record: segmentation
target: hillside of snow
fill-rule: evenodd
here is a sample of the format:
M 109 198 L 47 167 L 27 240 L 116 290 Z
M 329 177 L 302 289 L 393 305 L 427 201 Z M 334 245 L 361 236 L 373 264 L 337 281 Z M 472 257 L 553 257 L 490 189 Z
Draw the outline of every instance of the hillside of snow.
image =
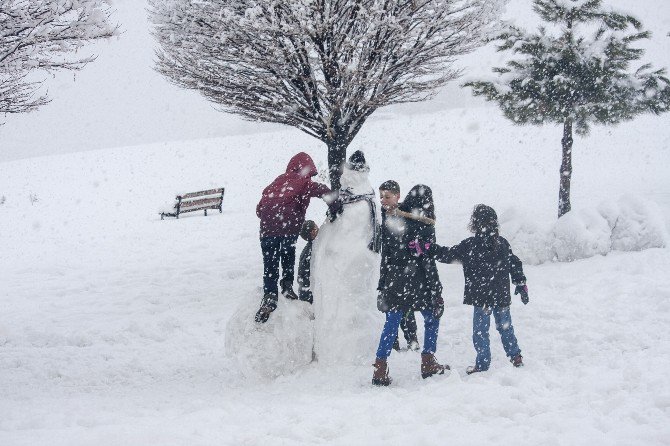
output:
M 526 265 L 531 303 L 524 307 L 515 297 L 512 314 L 526 366 L 516 370 L 506 361 L 496 331 L 491 331 L 493 362 L 488 373 L 465 377 L 465 367 L 472 364 L 471 307 L 462 306 L 463 279 L 459 265 L 439 265 L 446 304 L 436 356 L 453 367 L 450 375 L 421 380 L 418 352 L 393 353 L 389 361 L 394 384 L 385 390 L 371 387 L 372 366 L 323 366 L 317 362 L 271 380 L 248 376 L 225 351 L 227 322 L 239 307 L 259 305 L 262 264 L 255 207 L 262 188 L 281 172 L 294 152 L 307 151 L 323 172 L 327 164 L 323 145 L 291 129 L 275 132 L 91 151 L 0 163 L 0 445 L 106 445 L 423 444 L 663 445 L 670 439 L 670 386 L 665 375 L 670 365 L 670 253 L 667 248 L 612 252 L 576 261 Z M 512 127 L 494 108 L 471 108 L 410 115 L 384 114 L 365 127 L 350 148 L 366 151 L 373 185 L 393 177 L 405 192 L 416 183 L 430 184 L 436 197 L 437 237 L 445 245 L 466 238 L 469 213 L 476 203 L 485 203 L 529 226 L 553 226 L 557 207 L 561 130 L 554 127 Z M 670 219 L 670 132 L 666 118 L 645 117 L 612 129 L 596 128 L 588 139 L 577 138 L 574 145 L 573 210 L 589 213 L 608 200 L 652 203 L 652 218 L 666 230 Z M 225 186 L 223 213 L 197 214 L 161 221 L 158 212 L 179 193 Z M 316 199 L 309 209 L 309 217 L 321 223 L 326 206 Z M 279 307 L 290 313 L 292 304 L 280 298 Z

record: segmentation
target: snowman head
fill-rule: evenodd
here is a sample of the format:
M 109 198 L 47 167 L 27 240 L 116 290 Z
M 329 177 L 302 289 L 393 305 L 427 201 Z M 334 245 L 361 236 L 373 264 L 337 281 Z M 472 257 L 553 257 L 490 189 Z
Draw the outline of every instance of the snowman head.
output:
M 362 171 L 369 172 L 369 167 L 366 162 L 364 154 L 361 150 L 357 150 L 351 155 L 346 165 L 349 169 L 357 171 Z
M 345 189 L 349 188 L 355 190 L 363 188 L 367 191 L 371 186 L 369 185 L 368 174 L 370 169 L 366 162 L 365 157 L 362 151 L 357 150 L 350 156 L 348 161 L 344 163 L 341 179 L 341 188 Z

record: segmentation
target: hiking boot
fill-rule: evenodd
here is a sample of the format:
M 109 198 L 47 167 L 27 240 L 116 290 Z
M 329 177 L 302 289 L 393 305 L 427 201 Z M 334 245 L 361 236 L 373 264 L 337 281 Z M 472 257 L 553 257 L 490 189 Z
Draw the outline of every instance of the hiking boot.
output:
M 469 375 L 476 373 L 487 371 L 485 369 L 481 369 L 476 366 L 470 366 L 466 368 L 466 374 Z
M 450 367 L 447 365 L 442 365 L 438 363 L 433 353 L 422 353 L 421 356 L 422 361 L 421 366 L 421 375 L 423 379 L 430 377 L 436 374 L 444 374 L 444 370 L 450 370 Z
M 393 380 L 388 375 L 389 370 L 386 359 L 375 358 L 377 359 L 373 365 L 374 369 L 372 383 L 375 386 L 389 386 Z
M 398 352 L 400 351 L 400 347 L 399 340 L 397 337 L 393 345 L 393 349 Z
M 292 284 L 292 281 L 289 282 L 288 280 L 284 280 L 280 281 L 281 290 L 281 294 L 286 298 L 292 300 L 297 300 L 299 299 L 298 295 L 294 292 Z
M 518 368 L 523 366 L 523 357 L 519 354 L 510 359 L 510 361 L 514 367 Z
M 263 323 L 267 322 L 271 313 L 276 309 L 277 305 L 277 295 L 273 294 L 267 294 L 263 297 L 260 308 L 255 316 L 255 322 L 259 323 Z

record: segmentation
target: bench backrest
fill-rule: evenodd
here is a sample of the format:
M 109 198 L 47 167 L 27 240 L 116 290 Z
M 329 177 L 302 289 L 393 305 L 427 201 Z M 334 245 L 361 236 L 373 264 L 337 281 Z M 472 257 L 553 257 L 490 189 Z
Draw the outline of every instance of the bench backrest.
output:
M 218 189 L 214 189 L 178 195 L 176 198 L 177 202 L 174 207 L 177 209 L 177 213 L 208 209 L 221 209 L 222 202 L 224 194 L 224 188 L 220 188 Z M 203 197 L 205 198 L 193 199 L 199 197 Z
M 179 195 L 176 198 L 177 200 L 182 199 L 182 200 L 187 199 L 210 195 L 216 195 L 220 194 L 222 197 L 224 193 L 224 188 L 220 188 L 218 189 L 214 189 L 196 192 Z

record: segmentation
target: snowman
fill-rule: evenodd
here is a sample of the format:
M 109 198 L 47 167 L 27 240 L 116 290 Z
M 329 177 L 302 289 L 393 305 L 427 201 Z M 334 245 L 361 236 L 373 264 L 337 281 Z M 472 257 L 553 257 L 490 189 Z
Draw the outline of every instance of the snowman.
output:
M 318 363 L 327 365 L 342 364 L 358 365 L 367 363 L 374 354 L 379 339 L 379 328 L 383 323 L 383 315 L 376 309 L 376 299 L 380 260 L 376 247 L 378 224 L 380 218 L 375 191 L 369 180 L 369 168 L 361 151 L 355 151 L 343 167 L 340 195 L 343 203 L 343 212 L 332 221 L 328 218 L 322 225 L 313 247 L 311 269 L 311 286 L 314 297 L 315 331 L 314 336 L 314 352 Z

